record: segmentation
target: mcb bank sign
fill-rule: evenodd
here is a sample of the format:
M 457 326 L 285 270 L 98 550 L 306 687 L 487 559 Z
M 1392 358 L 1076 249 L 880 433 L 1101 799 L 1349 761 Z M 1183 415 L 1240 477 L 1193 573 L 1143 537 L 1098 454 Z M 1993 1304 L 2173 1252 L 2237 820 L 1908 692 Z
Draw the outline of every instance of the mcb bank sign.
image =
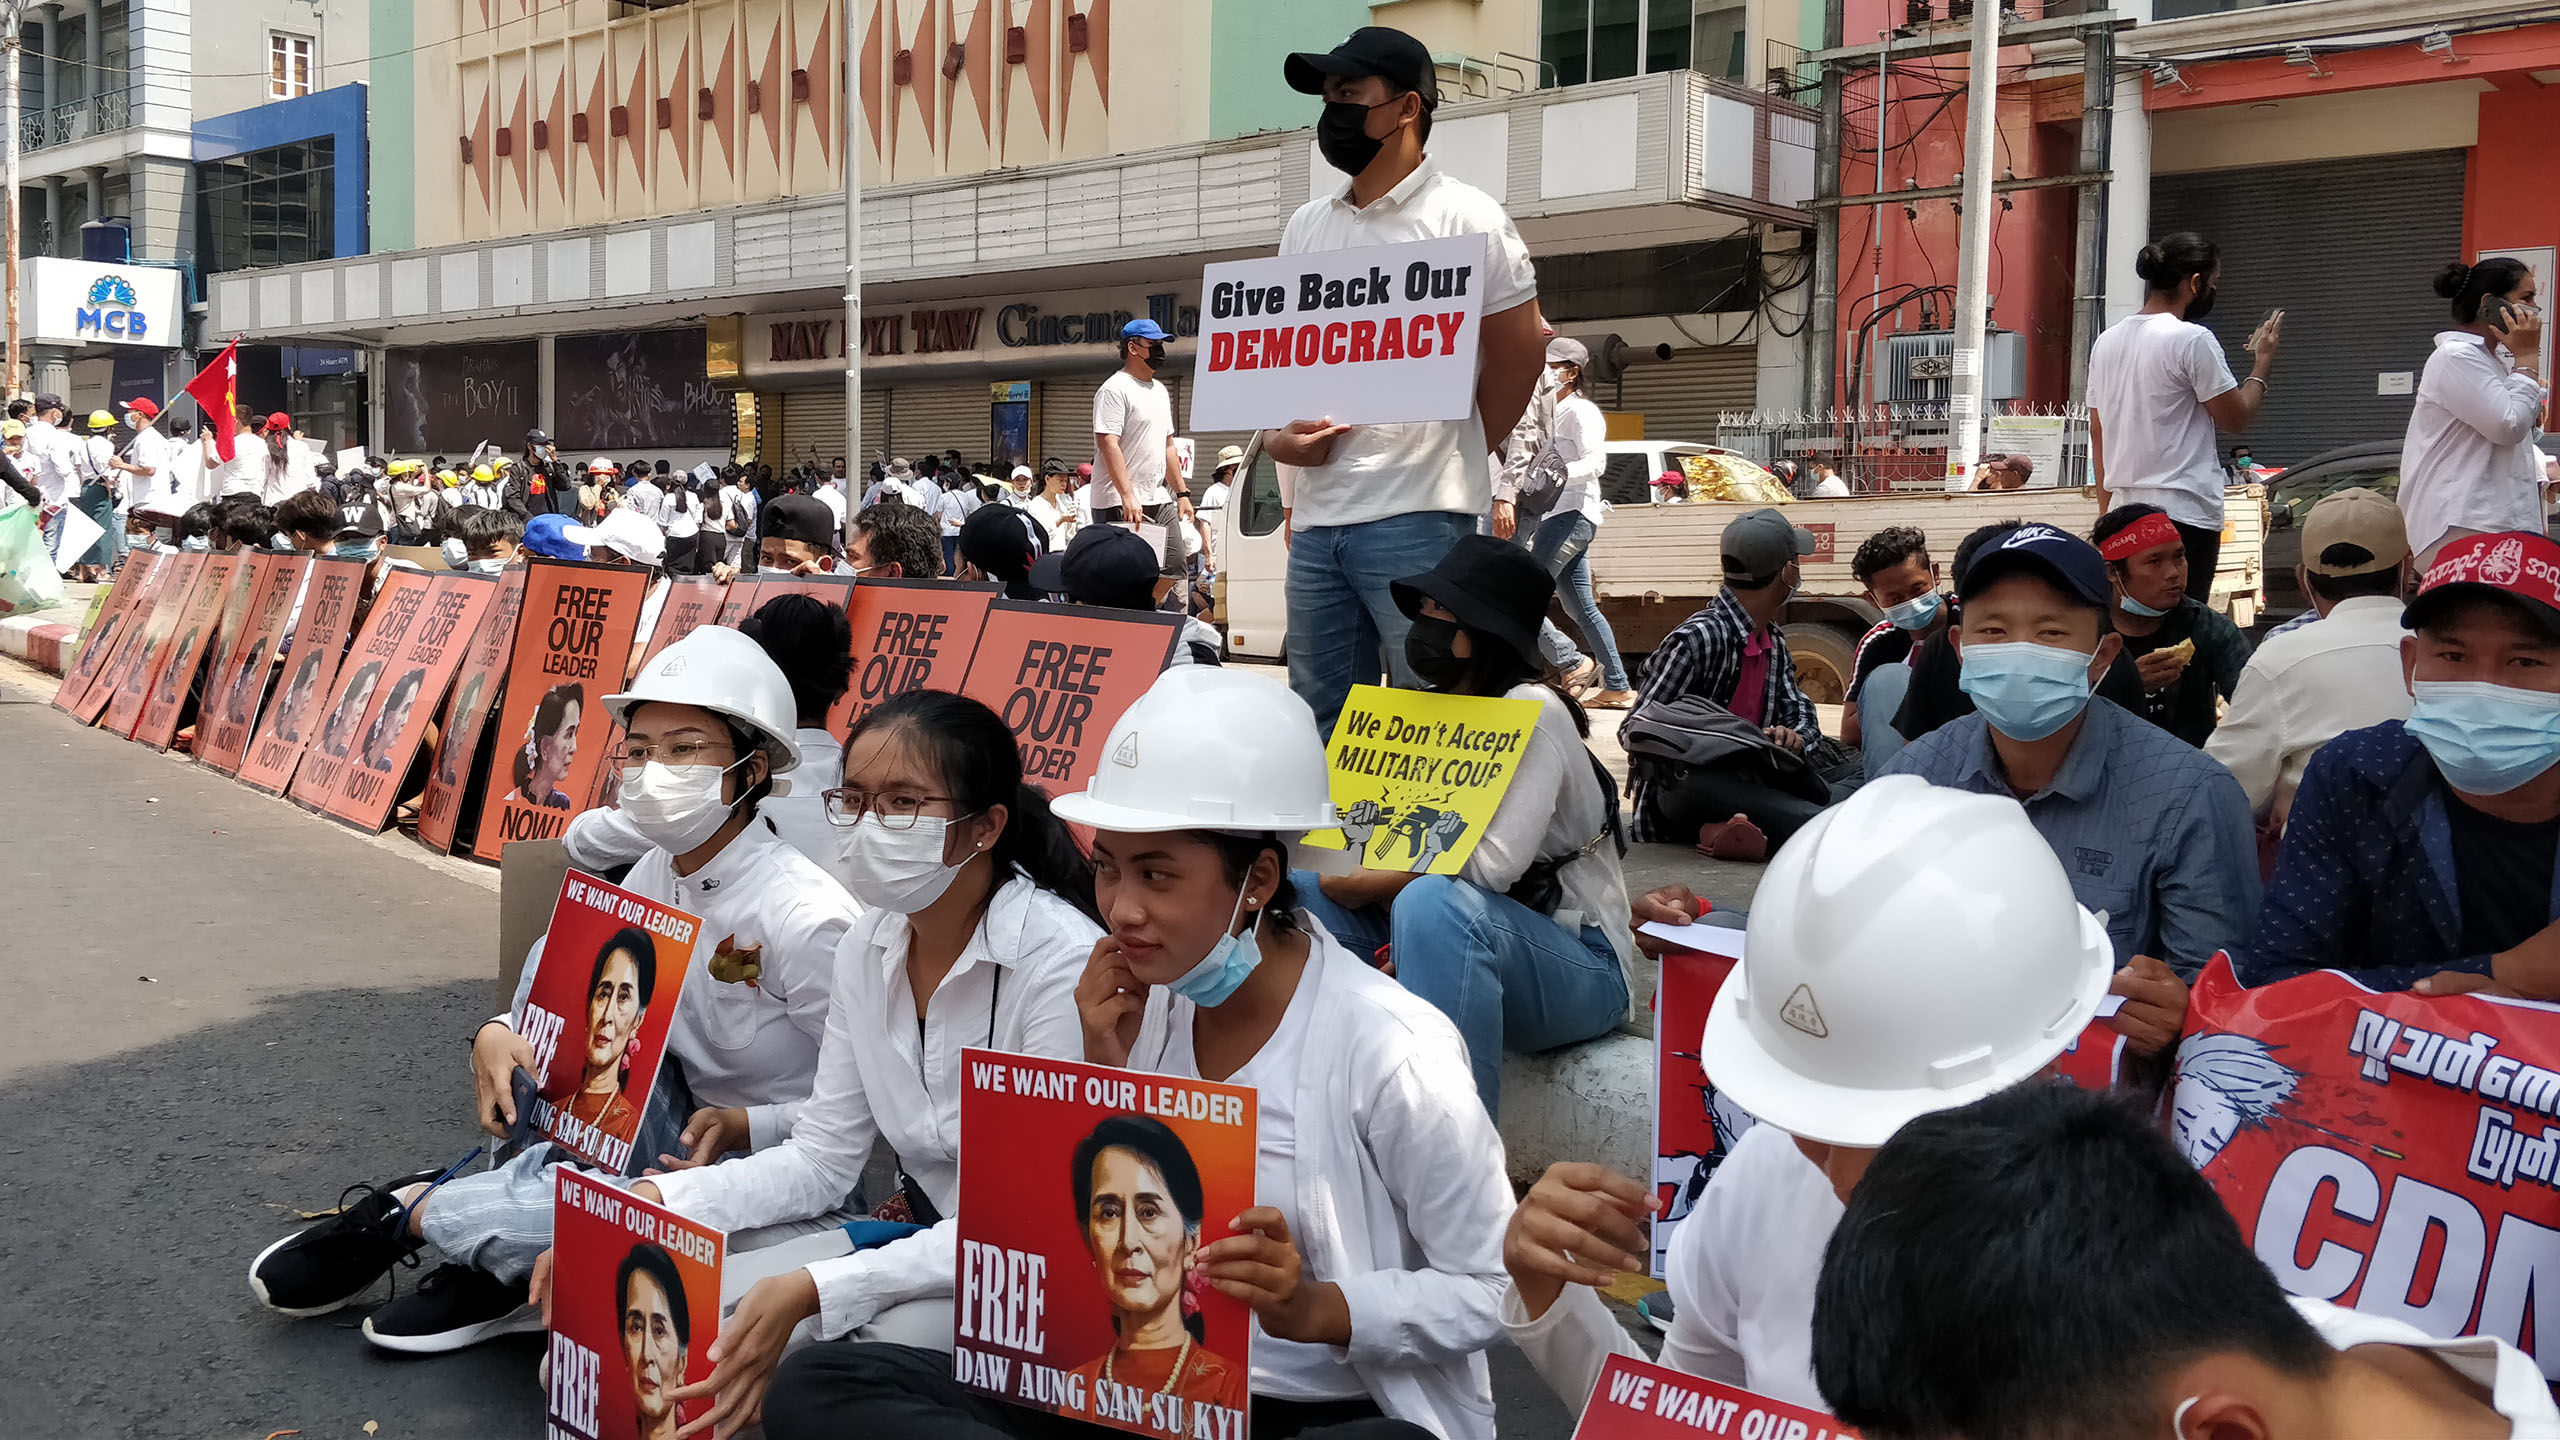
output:
M 22 315 L 30 341 L 53 344 L 175 347 L 181 339 L 180 275 L 172 269 L 37 257 L 23 260 Z

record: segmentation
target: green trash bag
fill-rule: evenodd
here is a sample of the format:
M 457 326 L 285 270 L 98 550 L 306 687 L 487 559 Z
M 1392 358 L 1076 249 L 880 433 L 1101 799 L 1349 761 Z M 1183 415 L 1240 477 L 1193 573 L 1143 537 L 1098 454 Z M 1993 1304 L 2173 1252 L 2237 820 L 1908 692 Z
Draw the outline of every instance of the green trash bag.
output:
M 47 548 L 33 507 L 20 505 L 0 513 L 0 617 L 60 605 L 66 599 L 63 583 Z

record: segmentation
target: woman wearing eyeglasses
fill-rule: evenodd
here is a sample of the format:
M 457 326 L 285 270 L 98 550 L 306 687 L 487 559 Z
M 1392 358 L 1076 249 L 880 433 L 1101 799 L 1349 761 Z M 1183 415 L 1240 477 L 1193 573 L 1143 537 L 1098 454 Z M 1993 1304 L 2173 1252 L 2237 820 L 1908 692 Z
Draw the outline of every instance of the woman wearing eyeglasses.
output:
M 856 724 L 845 745 L 842 785 L 823 794 L 838 845 L 834 873 L 868 910 L 846 935 L 836 959 L 834 996 L 814 1087 L 787 1141 L 704 1169 L 682 1164 L 633 1188 L 708 1226 L 728 1231 L 800 1221 L 834 1207 L 862 1176 L 874 1145 L 885 1140 L 901 1162 L 900 1221 L 887 1242 L 861 1251 L 843 1229 L 827 1231 L 729 1261 L 722 1279 L 728 1306 L 710 1377 L 673 1396 L 680 1404 L 713 1397 L 714 1434 L 723 1438 L 761 1422 L 774 1440 L 842 1433 L 841 1363 L 852 1345 L 818 1344 L 783 1358 L 795 1331 L 827 1340 L 862 1339 L 947 1352 L 952 1344 L 962 1051 L 972 1047 L 1072 1060 L 1085 1051 L 1073 990 L 1099 937 L 1090 866 L 1040 792 L 1022 781 L 1018 748 L 1001 718 L 974 699 L 922 690 L 891 699 Z

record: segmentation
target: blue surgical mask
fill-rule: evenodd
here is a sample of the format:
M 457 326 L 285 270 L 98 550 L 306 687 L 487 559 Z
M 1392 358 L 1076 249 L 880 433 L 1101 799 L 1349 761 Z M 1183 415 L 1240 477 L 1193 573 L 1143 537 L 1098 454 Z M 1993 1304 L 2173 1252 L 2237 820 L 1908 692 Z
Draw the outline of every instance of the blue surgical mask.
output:
M 1884 618 L 1904 631 L 1916 632 L 1925 629 L 1935 620 L 1942 607 L 1942 598 L 1935 590 L 1886 609 Z
M 378 554 L 381 542 L 377 540 L 335 541 L 330 548 L 330 555 L 335 558 L 355 558 L 369 561 Z
M 1961 648 L 1960 685 L 1992 728 L 2019 741 L 2034 742 L 2056 733 L 2084 711 L 2092 693 L 2089 653 L 2030 643 L 1966 644 Z
M 2420 740 L 2448 783 L 2458 791 L 2480 795 L 2503 795 L 2535 779 L 2560 761 L 2560 695 L 2474 681 L 2416 681 L 2413 704 L 2404 728 Z
M 178 548 L 183 553 L 208 553 L 211 549 L 209 537 L 203 536 L 192 536 L 180 541 Z
M 464 568 L 468 573 L 488 575 L 499 574 L 505 567 L 508 561 L 499 557 L 488 557 L 468 561 Z
M 2166 615 L 2170 611 L 2152 607 L 2134 598 L 2129 594 L 2119 595 L 2117 604 L 2127 613 L 2137 617 L 2156 618 Z
M 1262 961 L 1258 943 L 1259 913 L 1242 935 L 1234 933 L 1234 924 L 1243 915 L 1244 888 L 1240 885 L 1236 909 L 1231 915 L 1229 930 L 1200 963 L 1171 983 L 1168 988 L 1199 1006 L 1210 1009 L 1225 1003 Z
M 441 541 L 440 552 L 449 569 L 462 570 L 469 564 L 468 547 L 462 539 L 449 537 Z

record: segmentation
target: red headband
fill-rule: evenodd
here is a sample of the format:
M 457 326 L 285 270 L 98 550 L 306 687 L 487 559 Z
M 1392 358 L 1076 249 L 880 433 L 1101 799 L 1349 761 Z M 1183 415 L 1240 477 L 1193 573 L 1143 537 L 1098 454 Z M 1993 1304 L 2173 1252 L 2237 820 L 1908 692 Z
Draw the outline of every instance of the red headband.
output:
M 2140 552 L 2162 545 L 2184 543 L 2174 523 L 2166 514 L 2154 513 L 2143 517 L 2130 526 L 2112 536 L 2098 548 L 2102 559 L 2109 562 L 2123 561 Z

